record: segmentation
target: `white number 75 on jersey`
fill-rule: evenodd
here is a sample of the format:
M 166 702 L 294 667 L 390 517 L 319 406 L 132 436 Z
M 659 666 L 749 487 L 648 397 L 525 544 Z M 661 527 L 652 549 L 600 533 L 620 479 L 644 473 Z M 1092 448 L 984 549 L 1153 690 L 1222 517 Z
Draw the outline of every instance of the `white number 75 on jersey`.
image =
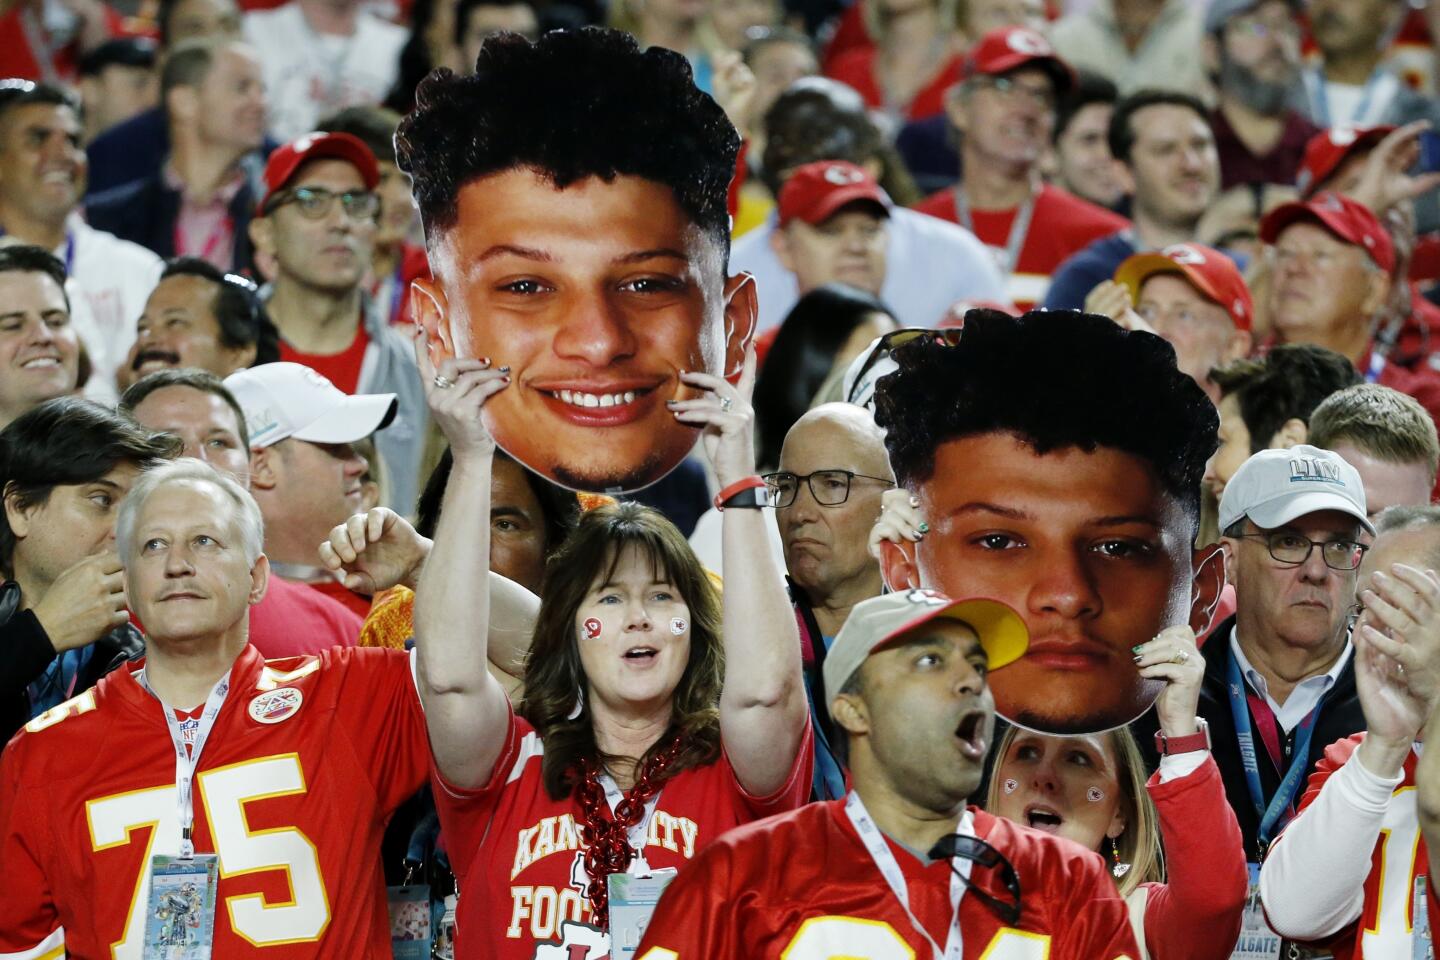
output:
M 298 755 L 291 753 L 243 762 L 198 773 L 196 794 L 214 839 L 220 878 L 277 870 L 284 872 L 292 895 L 287 903 L 267 904 L 259 893 L 222 897 L 231 930 L 256 947 L 318 940 L 330 922 L 328 897 L 314 844 L 296 828 L 250 830 L 244 805 L 258 800 L 305 793 L 306 786 Z M 122 936 L 110 946 L 113 960 L 141 960 L 145 905 L 148 898 L 150 858 L 156 854 L 178 854 L 180 831 L 175 785 L 123 793 L 90 801 L 85 805 L 93 849 L 99 851 L 139 842 L 134 833 L 149 826 L 145 849 Z

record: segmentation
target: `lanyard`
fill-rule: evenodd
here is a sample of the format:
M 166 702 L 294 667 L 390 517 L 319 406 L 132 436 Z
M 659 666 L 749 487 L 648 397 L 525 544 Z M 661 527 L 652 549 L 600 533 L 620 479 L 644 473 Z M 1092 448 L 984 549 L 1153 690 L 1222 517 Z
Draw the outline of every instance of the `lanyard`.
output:
M 1002 274 L 1013 273 L 1024 245 L 1033 216 L 1035 204 L 1035 197 L 1033 192 L 1018 209 L 1012 222 L 1004 251 L 997 258 Z M 965 195 L 962 185 L 957 184 L 953 189 L 955 207 L 959 224 L 974 234 L 973 219 L 968 200 Z
M 192 859 L 195 853 L 192 838 L 194 814 L 192 781 L 208 736 L 228 693 L 229 670 L 215 685 L 206 701 L 191 749 L 187 751 L 183 735 L 173 709 L 157 696 L 150 686 L 142 668 L 135 677 L 145 689 L 160 701 L 176 757 L 177 807 L 182 834 L 180 855 L 182 859 Z
M 643 856 L 649 825 L 655 814 L 660 797 L 663 792 L 663 787 L 645 803 L 645 816 L 637 823 L 627 829 L 627 839 L 636 857 L 631 866 L 631 871 L 648 871 L 648 864 Z M 618 817 L 616 810 L 623 798 L 623 794 L 618 785 L 607 771 L 600 775 L 599 779 L 613 816 Z
M 210 262 L 220 269 L 225 269 L 229 264 L 214 263 L 212 257 L 225 239 L 233 234 L 233 225 L 228 211 L 218 217 L 215 225 L 211 228 L 202 245 L 196 251 L 196 245 L 184 229 L 177 217 L 174 240 L 177 253 L 188 254 Z
M 1264 805 L 1246 689 L 1237 660 L 1232 650 L 1228 656 L 1228 692 L 1247 785 L 1260 823 L 1257 835 L 1262 860 L 1281 818 L 1291 807 L 1305 780 L 1310 743 L 1324 702 L 1323 697 L 1297 727 L 1297 736 L 1291 762 L 1268 806 Z M 1279 769 L 1278 731 L 1277 731 L 1274 758 Z M 1260 704 L 1268 714 L 1268 705 Z
M 1322 71 L 1317 67 L 1305 73 L 1305 81 L 1315 108 L 1317 126 L 1324 128 L 1335 126 L 1357 126 L 1374 124 L 1378 119 L 1369 116 L 1373 101 L 1382 86 L 1389 86 L 1384 82 L 1390 78 L 1389 74 L 1378 69 L 1373 73 L 1364 86 L 1361 100 L 1350 117 L 1336 120 L 1331 117 L 1326 81 Z M 1388 105 L 1388 97 L 1381 106 Z
M 1364 376 L 1365 383 L 1377 383 L 1386 366 L 1386 357 L 1377 344 L 1372 348 L 1370 360 Z
M 935 960 L 961 960 L 963 947 L 959 918 L 959 909 L 965 886 L 962 876 L 968 879 L 972 864 L 968 859 L 953 858 L 950 882 L 950 894 L 952 917 L 945 946 L 943 950 L 910 909 L 907 882 L 890 848 L 856 792 L 852 790 L 845 799 L 845 811 L 860 837 L 872 859 L 905 912 L 912 926 L 931 946 Z M 971 834 L 971 817 L 968 810 L 959 822 L 958 833 Z

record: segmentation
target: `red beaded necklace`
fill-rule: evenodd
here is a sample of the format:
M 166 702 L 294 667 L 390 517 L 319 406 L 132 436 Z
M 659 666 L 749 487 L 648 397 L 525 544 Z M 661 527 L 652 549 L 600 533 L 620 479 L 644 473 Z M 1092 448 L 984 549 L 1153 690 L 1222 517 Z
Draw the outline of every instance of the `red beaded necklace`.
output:
M 594 923 L 602 929 L 608 929 L 608 876 L 613 873 L 623 873 L 629 868 L 637 853 L 630 845 L 628 833 L 644 817 L 646 805 L 663 787 L 669 770 L 680 754 L 682 742 L 676 734 L 671 742 L 642 765 L 634 783 L 617 805 L 612 819 L 599 774 L 599 765 L 587 757 L 579 762 L 580 778 L 575 789 L 575 797 L 580 807 L 582 839 L 585 843 L 584 862 L 590 880 L 586 894 L 592 906 Z

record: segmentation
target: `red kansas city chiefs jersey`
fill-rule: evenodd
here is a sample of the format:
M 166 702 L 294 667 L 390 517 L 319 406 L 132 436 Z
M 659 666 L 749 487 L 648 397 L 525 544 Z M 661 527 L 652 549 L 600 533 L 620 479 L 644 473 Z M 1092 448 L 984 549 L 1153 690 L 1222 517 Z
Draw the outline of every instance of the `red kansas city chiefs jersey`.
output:
M 541 782 L 543 743 L 528 723 L 512 714 L 506 743 L 487 785 L 471 792 L 446 785 L 437 773 L 434 794 L 458 887 L 456 956 L 462 960 L 599 960 L 610 956 L 608 936 L 591 924 L 592 908 L 584 892 L 589 883 L 583 865 L 578 803 L 571 797 L 552 801 Z M 741 787 L 725 754 L 709 766 L 687 769 L 665 783 L 649 824 L 643 854 L 651 868 L 684 867 L 696 853 L 728 829 L 802 804 L 810 791 L 813 747 L 808 723 L 787 783 L 770 798 L 752 798 Z
M 248 644 L 231 669 L 229 692 L 201 753 L 194 786 L 194 844 L 197 852 L 219 854 L 213 954 L 217 958 L 390 958 L 391 950 L 379 851 L 382 831 L 392 811 L 424 782 L 430 757 L 424 722 L 406 654 L 393 651 L 338 648 L 316 655 L 267 662 Z M 174 752 L 160 703 L 124 668 L 104 678 L 95 688 L 35 719 L 11 742 L 0 765 L 0 955 L 140 960 L 150 856 L 179 854 L 180 842 Z
M 913 927 L 845 813 L 843 800 L 819 803 L 736 830 L 716 842 L 666 889 L 637 954 L 638 960 L 887 960 L 934 955 L 931 946 Z M 1099 857 L 1077 845 L 978 811 L 974 811 L 975 834 L 1002 852 L 1018 872 L 1023 897 L 1020 924 L 1010 928 L 976 896 L 964 895 L 960 904 L 964 960 L 1130 960 L 1139 956 L 1125 906 Z M 889 843 L 907 883 L 912 911 L 943 948 L 951 923 L 950 860 L 926 865 L 902 847 Z M 971 880 L 1006 903 L 1009 899 L 996 872 L 975 866 Z
M 1395 787 L 1386 810 L 1366 880 L 1360 918 L 1324 942 L 1338 960 L 1408 958 L 1412 956 L 1413 894 L 1417 877 L 1428 876 L 1428 851 L 1417 821 L 1415 771 L 1417 758 L 1413 750 L 1405 761 L 1402 781 Z M 1299 810 L 1303 812 L 1315 799 L 1330 776 L 1347 762 L 1363 739 L 1364 733 L 1330 744 L 1312 772 Z M 1433 878 L 1429 882 L 1426 900 L 1432 934 L 1440 917 Z M 1285 842 L 1283 831 L 1276 843 Z

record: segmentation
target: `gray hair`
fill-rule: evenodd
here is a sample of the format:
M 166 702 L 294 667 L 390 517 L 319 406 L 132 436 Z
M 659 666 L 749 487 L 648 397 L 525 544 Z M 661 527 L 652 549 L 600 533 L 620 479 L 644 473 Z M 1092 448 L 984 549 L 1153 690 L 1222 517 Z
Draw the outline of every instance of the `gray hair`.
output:
M 1440 572 L 1440 506 L 1415 506 L 1403 505 L 1386 508 L 1373 519 L 1378 537 L 1386 534 L 1412 530 L 1424 530 L 1437 537 L 1437 542 L 1433 542 L 1425 552 L 1424 565 Z
M 233 503 L 232 518 L 239 534 L 247 563 L 252 566 L 263 552 L 264 530 L 261 512 L 253 497 L 232 478 L 219 472 L 204 462 L 189 457 L 164 463 L 144 471 L 121 503 L 116 520 L 117 547 L 123 563 L 131 554 L 137 517 L 148 498 L 162 487 L 173 483 L 188 482 L 205 483 L 221 491 Z

